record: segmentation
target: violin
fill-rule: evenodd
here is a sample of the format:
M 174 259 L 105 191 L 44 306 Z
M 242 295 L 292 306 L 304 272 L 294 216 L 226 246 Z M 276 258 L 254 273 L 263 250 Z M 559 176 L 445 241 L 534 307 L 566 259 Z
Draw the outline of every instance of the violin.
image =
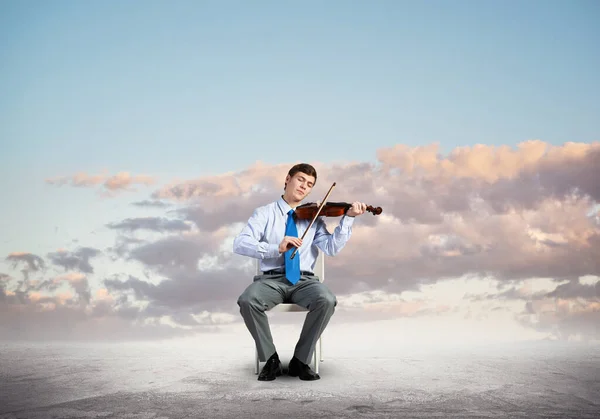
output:
M 353 203 L 341 202 L 327 202 L 321 209 L 321 210 L 318 214 L 319 216 L 336 217 L 343 216 L 351 207 Z M 319 205 L 316 203 L 307 203 L 297 207 L 295 211 L 296 217 L 299 219 L 310 219 L 315 218 L 319 209 Z M 370 212 L 374 215 L 378 215 L 382 213 L 382 208 L 369 205 L 366 209 L 367 212 Z
M 335 181 L 330 188 L 320 206 L 315 203 L 308 203 L 297 207 L 295 212 L 298 218 L 303 219 L 312 219 L 308 227 L 304 232 L 301 238 L 303 240 L 305 236 L 318 216 L 330 216 L 335 217 L 344 215 L 352 205 L 352 204 L 342 202 L 334 203 L 327 203 L 327 199 L 333 189 L 336 185 Z M 382 211 L 381 207 L 374 208 L 369 205 L 366 210 L 376 215 L 380 214 Z M 290 259 L 294 258 L 298 250 L 297 246 L 291 254 Z

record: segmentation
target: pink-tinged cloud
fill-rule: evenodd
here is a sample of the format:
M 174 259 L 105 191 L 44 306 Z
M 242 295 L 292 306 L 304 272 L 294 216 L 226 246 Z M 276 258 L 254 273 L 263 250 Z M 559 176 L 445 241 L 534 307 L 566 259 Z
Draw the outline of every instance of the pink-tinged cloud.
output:
M 152 198 L 157 199 L 179 201 L 185 201 L 197 198 L 203 199 L 211 198 L 221 202 L 220 198 L 244 198 L 265 191 L 270 191 L 278 189 L 283 190 L 285 177 L 291 165 L 283 164 L 273 166 L 258 162 L 249 168 L 236 173 L 227 173 L 220 175 L 203 177 L 198 179 L 173 182 L 154 192 Z
M 74 290 L 82 303 L 82 304 L 86 305 L 90 303 L 91 299 L 91 293 L 89 283 L 87 277 L 81 273 L 73 272 L 58 276 L 54 278 L 54 283 L 58 284 L 61 282 L 65 282 L 69 284 Z
M 127 189 L 134 184 L 151 185 L 156 182 L 155 178 L 147 175 L 132 175 L 127 172 L 120 172 L 115 175 L 108 178 L 104 183 L 105 187 L 109 190 Z
M 99 175 L 89 175 L 85 173 L 79 173 L 69 176 L 63 176 L 46 179 L 46 183 L 60 186 L 67 185 L 75 187 L 92 187 L 101 186 L 103 195 L 110 196 L 119 191 L 134 190 L 133 185 L 140 185 L 148 186 L 156 183 L 156 179 L 151 176 L 142 174 L 138 175 L 133 175 L 128 172 L 120 172 L 114 175 L 103 174 Z
M 458 179 L 465 178 L 478 179 L 491 183 L 495 182 L 501 179 L 515 179 L 525 173 L 531 173 L 548 168 L 556 168 L 572 162 L 582 161 L 600 151 L 600 143 L 567 143 L 562 146 L 553 146 L 537 140 L 520 143 L 515 150 L 508 146 L 491 146 L 480 144 L 470 147 L 459 147 L 450 152 L 448 156 L 441 156 L 438 144 L 414 147 L 399 145 L 378 150 L 377 155 L 378 159 L 386 169 L 398 169 L 401 173 L 412 176 L 421 176 L 434 179 Z

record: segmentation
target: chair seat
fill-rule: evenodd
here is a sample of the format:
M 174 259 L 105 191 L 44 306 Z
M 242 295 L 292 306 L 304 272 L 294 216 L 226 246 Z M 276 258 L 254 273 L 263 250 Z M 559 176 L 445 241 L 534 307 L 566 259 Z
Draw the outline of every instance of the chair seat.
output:
M 304 312 L 308 311 L 308 310 L 301 306 L 296 304 L 290 303 L 281 303 L 269 310 L 267 311 L 270 312 L 274 311 L 279 312 Z

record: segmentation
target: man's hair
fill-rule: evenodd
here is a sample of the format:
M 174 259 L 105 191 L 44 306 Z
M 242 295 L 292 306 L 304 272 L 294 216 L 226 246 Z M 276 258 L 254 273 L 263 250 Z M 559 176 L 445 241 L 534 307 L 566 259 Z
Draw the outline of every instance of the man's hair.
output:
M 301 172 L 306 174 L 315 178 L 315 183 L 316 185 L 317 177 L 317 173 L 315 168 L 311 165 L 307 163 L 302 163 L 294 165 L 289 171 L 288 174 L 290 178 L 294 176 L 296 173 Z M 285 186 L 284 184 L 284 188 L 285 190 Z

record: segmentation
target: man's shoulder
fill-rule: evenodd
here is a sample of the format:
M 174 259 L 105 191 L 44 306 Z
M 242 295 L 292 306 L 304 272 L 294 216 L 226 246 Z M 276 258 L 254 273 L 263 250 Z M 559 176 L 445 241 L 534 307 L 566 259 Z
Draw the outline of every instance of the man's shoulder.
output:
M 274 213 L 275 210 L 277 210 L 278 206 L 277 200 L 272 202 L 268 203 L 255 208 L 254 213 L 257 214 L 265 214 L 265 215 Z

